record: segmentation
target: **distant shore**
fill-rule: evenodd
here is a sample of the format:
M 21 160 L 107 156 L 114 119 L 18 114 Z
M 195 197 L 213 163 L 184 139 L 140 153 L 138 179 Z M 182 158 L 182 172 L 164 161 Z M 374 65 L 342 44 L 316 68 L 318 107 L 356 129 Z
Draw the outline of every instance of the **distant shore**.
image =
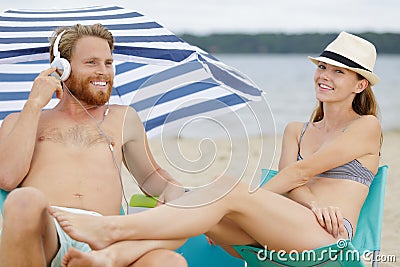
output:
M 322 48 L 328 44 L 337 36 L 338 32 L 330 33 L 298 33 L 294 34 L 284 33 L 260 33 L 256 34 L 234 33 L 226 33 L 205 35 L 181 34 L 179 35 L 182 39 L 191 44 L 199 47 L 210 53 L 267 53 L 269 54 L 282 53 L 286 54 L 291 53 L 320 53 Z M 400 40 L 400 33 L 351 32 L 374 43 L 379 54 L 400 54 L 400 47 L 398 44 Z

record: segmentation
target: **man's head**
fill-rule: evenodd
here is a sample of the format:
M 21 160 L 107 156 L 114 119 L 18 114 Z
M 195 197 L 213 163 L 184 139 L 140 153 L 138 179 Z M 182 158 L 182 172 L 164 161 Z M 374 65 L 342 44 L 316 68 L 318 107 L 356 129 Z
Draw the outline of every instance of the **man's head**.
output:
M 81 38 L 87 36 L 91 36 L 98 37 L 107 41 L 111 52 L 113 51 L 114 47 L 114 39 L 112 33 L 106 28 L 100 24 L 96 24 L 88 26 L 77 24 L 69 28 L 65 27 L 61 27 L 55 30 L 54 35 L 51 39 L 50 46 L 50 62 L 54 61 L 54 51 L 53 53 L 55 39 L 61 32 L 65 31 L 59 44 L 58 48 L 61 57 L 66 59 L 70 61 L 77 41 Z
M 114 40 L 111 32 L 100 24 L 96 24 L 89 26 L 77 24 L 69 28 L 60 28 L 56 30 L 50 46 L 50 60 L 54 61 L 54 44 L 57 37 L 62 33 L 61 38 L 57 47 L 61 58 L 65 58 L 71 65 L 71 75 L 66 79 L 64 83 L 69 89 L 75 97 L 89 105 L 104 105 L 110 98 L 114 76 L 112 62 L 112 51 L 114 47 Z

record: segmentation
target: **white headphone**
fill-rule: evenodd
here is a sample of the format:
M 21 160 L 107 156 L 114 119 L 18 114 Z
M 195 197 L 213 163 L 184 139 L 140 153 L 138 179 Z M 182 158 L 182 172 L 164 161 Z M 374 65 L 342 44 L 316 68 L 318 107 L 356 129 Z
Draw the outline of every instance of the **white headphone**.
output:
M 71 68 L 70 64 L 67 59 L 63 58 L 61 58 L 60 53 L 58 49 L 59 43 L 63 34 L 64 34 L 65 30 L 64 29 L 57 37 L 54 43 L 53 48 L 53 52 L 54 58 L 52 62 L 51 63 L 51 67 L 56 67 L 57 69 L 56 71 L 52 73 L 52 76 L 54 76 L 64 82 L 66 80 L 67 80 L 71 72 Z

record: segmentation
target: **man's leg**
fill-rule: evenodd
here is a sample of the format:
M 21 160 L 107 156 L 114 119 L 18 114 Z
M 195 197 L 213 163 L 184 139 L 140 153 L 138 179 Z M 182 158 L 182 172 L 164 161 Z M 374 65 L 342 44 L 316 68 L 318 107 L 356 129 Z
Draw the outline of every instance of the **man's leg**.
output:
M 120 267 L 133 266 L 137 267 L 144 266 L 148 267 L 157 266 L 168 266 L 183 267 L 187 266 L 186 260 L 179 254 L 171 250 L 181 246 L 186 240 L 138 240 L 136 241 L 120 241 L 100 250 L 95 250 L 85 253 L 74 248 L 69 248 L 62 261 L 62 266 L 75 267 Z
M 32 188 L 19 188 L 10 192 L 4 204 L 4 210 L 3 225 L 0 244 L 0 258 L 1 266 L 7 267 L 12 266 L 47 266 L 56 254 L 58 249 L 58 241 L 57 234 L 53 219 L 48 213 L 48 203 L 46 198 L 39 190 Z
M 158 249 L 159 250 L 154 250 L 149 252 L 136 261 L 135 263 L 130 266 L 135 267 L 161 267 L 159 266 L 166 267 L 187 267 L 188 265 L 186 261 L 183 256 L 175 252 L 170 250 Z

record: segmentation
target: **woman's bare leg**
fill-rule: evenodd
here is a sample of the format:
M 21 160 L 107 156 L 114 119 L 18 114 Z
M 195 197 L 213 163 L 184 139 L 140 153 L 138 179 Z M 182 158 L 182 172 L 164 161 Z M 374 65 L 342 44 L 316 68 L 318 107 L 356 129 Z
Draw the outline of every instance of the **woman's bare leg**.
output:
M 178 208 L 165 205 L 143 212 L 134 215 L 90 218 L 58 211 L 54 215 L 66 231 L 77 239 L 99 247 L 106 246 L 114 242 L 122 240 L 147 239 L 180 239 L 195 236 L 207 232 L 224 217 L 233 221 L 250 236 L 254 238 L 260 245 L 268 245 L 268 248 L 278 250 L 282 249 L 289 251 L 293 249 L 302 250 L 314 248 L 332 243 L 337 241 L 319 225 L 312 211 L 301 205 L 278 194 L 262 189 L 250 194 L 248 190 L 248 185 L 240 183 L 225 197 L 207 205 L 195 208 Z M 191 199 L 200 197 L 210 191 L 197 190 L 179 199 L 179 203 L 190 203 Z M 105 233 L 101 236 L 97 234 L 100 230 Z
M 164 266 L 186 266 L 183 257 L 172 250 L 181 246 L 186 240 L 175 240 L 171 241 L 165 240 L 144 240 L 142 241 L 123 241 L 115 243 L 104 249 L 100 250 L 96 250 L 86 253 L 80 251 L 74 248 L 70 248 L 63 258 L 62 266 L 75 267 L 81 266 L 88 267 L 114 267 L 137 266 L 158 266 L 154 264 L 158 261 L 158 265 L 161 261 Z
M 218 224 L 213 227 L 207 232 L 205 234 L 217 245 L 221 247 L 226 251 L 233 256 L 241 258 L 241 257 L 232 246 L 236 244 L 257 245 L 258 243 L 241 228 L 234 222 L 224 217 Z

